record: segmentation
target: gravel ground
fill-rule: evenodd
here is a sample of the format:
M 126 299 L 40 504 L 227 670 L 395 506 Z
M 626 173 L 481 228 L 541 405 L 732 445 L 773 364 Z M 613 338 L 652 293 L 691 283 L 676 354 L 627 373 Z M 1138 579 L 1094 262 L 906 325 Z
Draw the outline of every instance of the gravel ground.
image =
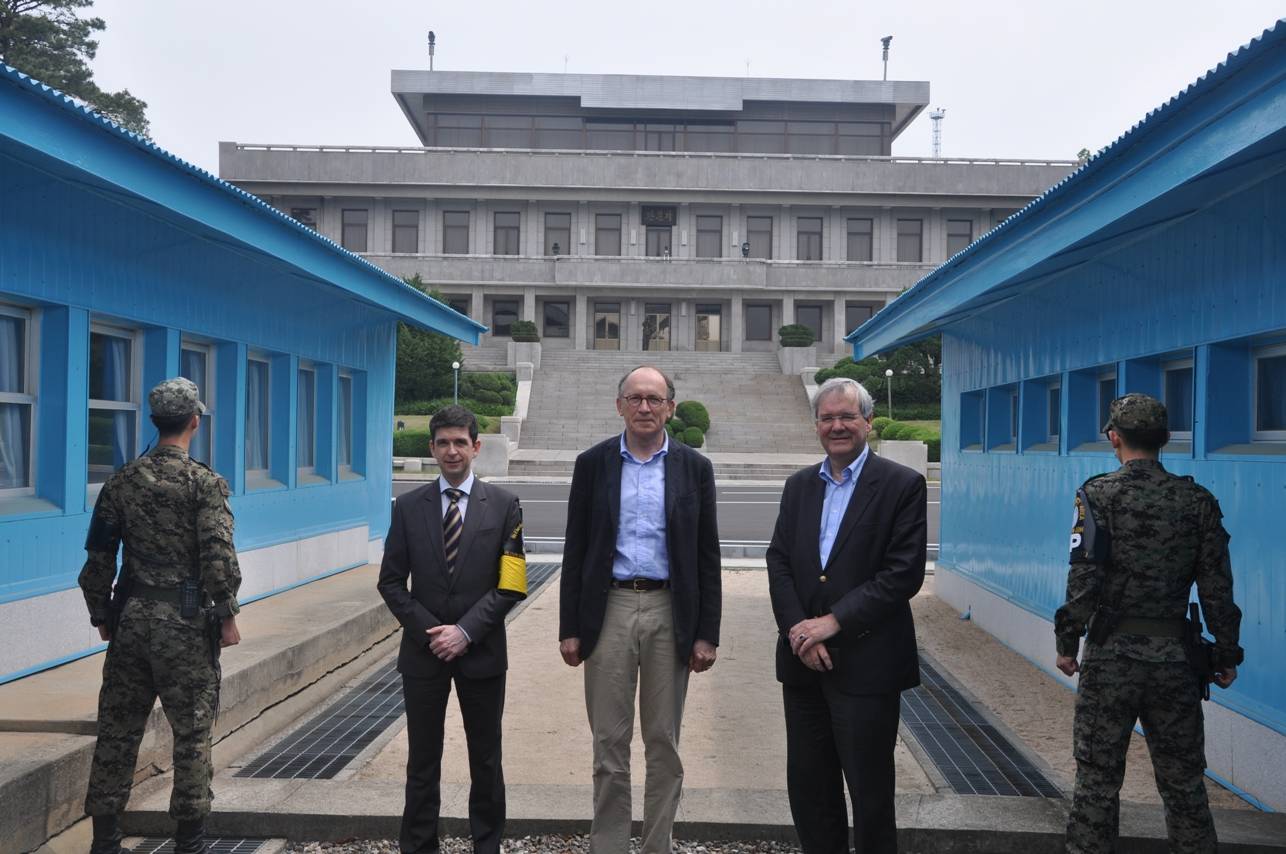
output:
M 511 854 L 585 854 L 589 851 L 588 836 L 568 836 L 546 835 L 506 839 L 502 850 Z M 700 843 L 675 840 L 674 854 L 798 854 L 800 849 L 795 845 L 772 841 Z M 294 843 L 287 847 L 286 854 L 399 854 L 397 843 L 392 840 L 356 840 L 351 842 L 333 843 L 326 842 Z M 458 838 L 442 838 L 441 854 L 470 854 L 472 847 L 470 840 Z M 639 842 L 638 838 L 631 840 L 630 854 L 639 854 Z

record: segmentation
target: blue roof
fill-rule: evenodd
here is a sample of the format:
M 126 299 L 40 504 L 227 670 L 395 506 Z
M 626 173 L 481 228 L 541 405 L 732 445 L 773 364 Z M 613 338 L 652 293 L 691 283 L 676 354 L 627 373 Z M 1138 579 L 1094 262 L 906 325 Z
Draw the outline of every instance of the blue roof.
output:
M 1238 50 L 1171 99 L 1155 109 L 1075 171 L 934 270 L 845 338 L 853 344 L 855 360 L 938 333 L 957 319 L 986 310 L 988 305 L 1039 285 L 1039 279 L 1074 264 L 1077 255 L 1096 245 L 1099 250 L 1145 227 L 1161 224 L 1195 202 L 1175 191 L 1286 128 L 1286 18 Z M 1180 143 L 1200 138 L 1199 150 L 1177 152 Z M 1124 186 L 1131 192 L 1108 199 Z
M 154 202 L 175 218 L 193 219 L 260 254 L 283 260 L 309 277 L 338 288 L 409 323 L 476 344 L 486 327 L 455 311 L 302 224 L 253 195 L 172 154 L 150 140 L 124 128 L 71 97 L 1 62 L 0 79 L 14 92 L 35 97 L 35 102 L 0 98 L 0 119 L 8 112 L 11 120 L 0 121 L 0 137 L 34 150 L 57 163 L 63 173 L 86 173 L 137 197 Z M 165 170 L 162 176 L 141 174 L 136 165 L 119 158 L 122 148 L 144 152 L 152 166 Z M 88 138 L 57 117 L 66 117 L 106 136 Z M 31 112 L 34 103 L 55 110 L 54 121 L 42 122 Z M 174 182 L 180 176 L 195 179 L 196 184 Z M 100 145 L 106 139 L 110 153 Z

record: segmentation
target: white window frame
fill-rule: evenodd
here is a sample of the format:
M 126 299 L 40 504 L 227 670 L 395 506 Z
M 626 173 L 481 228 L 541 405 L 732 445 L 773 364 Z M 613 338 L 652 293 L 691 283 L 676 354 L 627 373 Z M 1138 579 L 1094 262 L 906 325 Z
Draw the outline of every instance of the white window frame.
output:
M 336 446 L 336 453 L 337 471 L 341 477 L 351 476 L 353 472 L 352 460 L 354 456 L 353 429 L 356 420 L 355 405 L 355 382 L 352 372 L 345 369 L 338 370 L 336 390 L 337 405 Z M 342 462 L 344 449 L 338 442 L 338 427 L 344 416 L 344 403 L 343 386 L 346 380 L 349 386 L 348 402 L 349 428 L 347 432 L 348 450 L 348 463 Z
M 37 312 L 14 305 L 0 303 L 0 315 L 18 318 L 24 322 L 24 373 L 22 379 L 22 392 L 0 392 L 0 403 L 24 405 L 29 407 L 27 453 L 26 465 L 27 485 L 20 487 L 0 488 L 0 499 L 34 496 L 37 479 L 37 451 L 38 431 L 37 412 L 38 398 L 35 390 L 39 388 L 38 329 Z
M 1050 381 L 1045 388 L 1046 432 L 1046 442 L 1059 444 L 1061 431 L 1062 389 L 1061 381 Z M 1050 395 L 1057 390 L 1059 397 L 1059 406 L 1057 412 L 1050 412 Z
M 1254 349 L 1251 355 L 1253 362 L 1252 408 L 1251 417 L 1252 442 L 1286 442 L 1286 430 L 1258 430 L 1257 426 L 1259 422 L 1258 411 L 1260 376 L 1260 362 L 1264 359 L 1286 356 L 1286 343 Z
M 1193 371 L 1192 400 L 1192 417 L 1194 425 L 1197 418 L 1198 404 L 1195 387 L 1195 374 L 1194 359 L 1190 357 L 1163 362 L 1160 366 L 1161 372 L 1161 393 L 1162 401 L 1169 411 L 1170 401 L 1166 399 L 1167 395 L 1167 374 L 1173 371 L 1187 369 Z M 1193 430 L 1175 430 L 1171 429 L 1171 440 L 1181 442 L 1191 442 L 1193 437 Z
M 247 354 L 247 374 L 246 387 L 244 393 L 246 397 L 246 411 L 249 412 L 249 390 L 248 375 L 249 363 L 254 362 L 262 363 L 266 369 L 266 378 L 268 386 L 267 403 L 267 411 L 262 414 L 267 421 L 266 456 L 267 467 L 263 468 L 250 468 L 244 454 L 242 462 L 245 466 L 246 479 L 248 484 L 253 480 L 263 481 L 271 479 L 273 435 L 274 427 L 271 415 L 272 409 L 272 361 L 269 355 L 252 351 Z M 244 419 L 240 429 L 245 430 Z M 248 444 L 247 436 L 243 444 Z
M 296 398 L 297 402 L 302 389 L 301 376 L 304 372 L 312 374 L 313 400 L 312 459 L 313 466 L 298 466 L 298 443 L 296 449 L 296 464 L 297 474 L 299 478 L 315 476 L 318 453 L 318 422 L 320 414 L 319 397 L 318 371 L 316 366 L 313 362 L 300 359 L 298 365 L 295 378 L 296 386 Z M 298 429 L 296 429 L 296 441 L 298 442 Z M 298 419 L 298 404 L 295 411 Z
M 99 334 L 128 339 L 131 343 L 130 352 L 130 380 L 128 385 L 129 401 L 112 401 L 93 399 L 87 400 L 87 415 L 96 409 L 101 410 L 129 411 L 133 413 L 133 428 L 134 446 L 130 451 L 135 454 L 127 462 L 137 459 L 140 427 L 139 416 L 141 409 L 141 397 L 140 388 L 143 357 L 141 344 L 142 340 L 141 330 L 103 321 L 92 321 L 90 327 L 90 335 Z M 106 479 L 98 483 L 88 483 L 87 496 L 96 497 Z M 90 470 L 87 447 L 86 464 L 86 475 L 88 480 Z
M 203 353 L 205 360 L 205 387 L 201 401 L 205 406 L 205 412 L 201 417 L 210 439 L 210 459 L 207 464 L 214 468 L 217 452 L 215 411 L 216 413 L 217 384 L 215 351 L 211 344 L 183 338 L 180 344 L 180 370 L 182 366 L 182 350 L 188 350 Z

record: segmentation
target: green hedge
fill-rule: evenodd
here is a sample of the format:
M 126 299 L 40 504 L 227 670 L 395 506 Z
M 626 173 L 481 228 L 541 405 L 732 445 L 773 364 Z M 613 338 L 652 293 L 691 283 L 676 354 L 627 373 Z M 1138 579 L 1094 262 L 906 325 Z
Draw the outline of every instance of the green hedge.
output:
M 393 440 L 393 456 L 398 457 L 430 457 L 430 434 L 427 430 L 404 430 L 394 431 Z
M 526 320 L 512 321 L 510 337 L 514 342 L 540 342 L 540 337 L 535 322 Z
M 681 436 L 679 437 L 682 442 L 689 447 L 698 448 L 702 447 L 704 443 L 704 433 L 697 427 L 691 426 L 686 428 Z
M 666 427 L 669 433 L 673 436 L 681 435 L 683 431 L 687 428 L 687 424 L 676 415 L 667 422 Z
M 459 403 L 477 416 L 481 427 L 485 417 L 499 417 L 513 414 L 513 404 L 495 403 L 489 403 L 461 396 Z M 432 415 L 445 406 L 451 405 L 454 401 L 448 397 L 422 401 L 414 401 L 396 404 L 396 415 Z
M 899 421 L 934 421 L 941 420 L 941 404 L 899 404 L 895 396 L 893 408 L 894 417 Z M 877 400 L 877 412 L 883 412 L 887 415 L 887 401 Z
M 814 343 L 815 337 L 811 327 L 801 324 L 791 324 L 780 327 L 778 331 L 780 344 L 784 347 L 805 347 L 810 346 Z
M 707 409 L 701 402 L 688 400 L 679 403 L 676 409 L 676 418 L 680 419 L 685 425 L 698 427 L 703 433 L 709 431 L 711 420 Z
M 516 380 L 513 374 L 498 372 L 470 372 L 461 374 L 461 391 L 467 396 L 472 396 L 473 390 L 488 390 L 503 394 L 507 392 L 511 394 L 516 393 Z
M 941 438 L 939 433 L 926 427 L 906 424 L 885 419 L 875 419 L 884 421 L 883 429 L 879 433 L 881 440 L 898 441 L 921 441 L 925 443 L 928 449 L 928 462 L 940 462 L 940 456 Z
M 892 419 L 886 416 L 877 416 L 872 419 L 871 424 L 873 430 L 883 438 L 885 428 L 891 423 L 893 423 Z

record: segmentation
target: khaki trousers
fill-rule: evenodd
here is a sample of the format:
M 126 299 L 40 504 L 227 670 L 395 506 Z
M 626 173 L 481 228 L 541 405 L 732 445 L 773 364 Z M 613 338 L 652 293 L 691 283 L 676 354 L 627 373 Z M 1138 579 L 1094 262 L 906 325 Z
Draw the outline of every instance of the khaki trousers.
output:
M 591 854 L 621 854 L 628 851 L 632 815 L 630 769 L 630 750 L 634 724 L 635 698 L 637 692 L 646 762 L 642 854 L 671 854 L 671 833 L 681 795 L 683 767 L 677 750 L 688 679 L 687 662 L 678 661 L 674 637 L 670 590 L 638 591 L 610 588 L 601 636 L 585 664 L 585 695 L 594 748 L 593 780 L 594 812 L 590 838 Z

